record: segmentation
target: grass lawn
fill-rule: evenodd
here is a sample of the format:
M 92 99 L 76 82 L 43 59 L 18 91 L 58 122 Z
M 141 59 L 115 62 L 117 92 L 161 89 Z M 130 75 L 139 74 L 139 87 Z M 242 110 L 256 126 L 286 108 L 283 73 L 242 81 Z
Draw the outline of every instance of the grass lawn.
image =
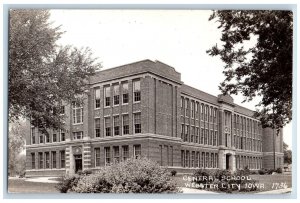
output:
M 59 191 L 57 191 L 55 187 L 56 183 L 45 183 L 33 182 L 25 181 L 24 177 L 20 179 L 9 179 L 8 182 L 8 192 L 11 193 L 59 193 Z

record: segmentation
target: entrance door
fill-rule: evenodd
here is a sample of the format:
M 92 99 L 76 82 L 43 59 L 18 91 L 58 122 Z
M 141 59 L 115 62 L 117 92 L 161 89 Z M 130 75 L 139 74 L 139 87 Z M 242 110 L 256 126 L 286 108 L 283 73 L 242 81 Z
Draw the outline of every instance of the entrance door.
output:
M 82 155 L 74 155 L 75 163 L 75 173 L 79 172 L 77 171 L 82 171 Z
M 230 168 L 230 157 L 231 155 L 230 154 L 226 154 L 226 170 L 229 170 Z

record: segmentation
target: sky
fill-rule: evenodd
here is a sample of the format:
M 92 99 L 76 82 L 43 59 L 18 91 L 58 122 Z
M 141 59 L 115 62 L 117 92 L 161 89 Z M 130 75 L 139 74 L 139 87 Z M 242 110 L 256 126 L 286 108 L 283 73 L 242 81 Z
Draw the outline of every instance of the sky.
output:
M 61 25 L 61 30 L 65 32 L 57 43 L 61 45 L 72 45 L 76 47 L 89 47 L 102 65 L 104 69 L 111 68 L 122 65 L 146 59 L 158 60 L 171 66 L 181 73 L 181 79 L 186 84 L 216 96 L 221 93 L 218 86 L 225 79 L 222 72 L 224 65 L 219 58 L 210 56 L 205 52 L 215 44 L 220 44 L 221 31 L 217 28 L 219 23 L 207 20 L 213 11 L 207 10 L 51 10 L 50 22 L 53 22 L 53 26 L 57 26 Z M 240 103 L 245 99 L 241 96 L 232 95 L 235 103 L 250 109 L 255 110 L 255 104 L 259 103 L 259 97 L 251 102 Z M 284 129 L 284 140 L 291 149 L 292 141 L 292 125 L 288 124 Z M 246 45 L 251 46 L 255 42 L 250 42 Z

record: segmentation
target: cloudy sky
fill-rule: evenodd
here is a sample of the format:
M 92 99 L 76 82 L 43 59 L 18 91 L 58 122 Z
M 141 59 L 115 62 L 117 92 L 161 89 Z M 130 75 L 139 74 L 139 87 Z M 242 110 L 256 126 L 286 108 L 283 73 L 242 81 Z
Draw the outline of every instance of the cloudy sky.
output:
M 224 64 L 218 58 L 209 56 L 205 51 L 217 43 L 220 44 L 221 31 L 217 29 L 218 23 L 214 21 L 207 21 L 212 12 L 208 10 L 51 10 L 51 14 L 50 21 L 53 21 L 54 26 L 61 25 L 61 30 L 66 31 L 58 42 L 63 45 L 72 45 L 78 47 L 90 47 L 105 69 L 114 67 L 146 59 L 161 61 L 173 67 L 179 72 L 184 83 L 216 96 L 220 93 L 218 86 L 224 78 L 222 73 Z M 235 102 L 243 106 L 254 110 L 259 100 L 257 98 L 254 102 L 240 103 L 244 100 L 242 96 L 233 96 Z M 291 123 L 284 130 L 284 140 L 291 147 L 291 134 L 292 136 Z M 253 42 L 248 42 L 248 46 L 253 45 Z

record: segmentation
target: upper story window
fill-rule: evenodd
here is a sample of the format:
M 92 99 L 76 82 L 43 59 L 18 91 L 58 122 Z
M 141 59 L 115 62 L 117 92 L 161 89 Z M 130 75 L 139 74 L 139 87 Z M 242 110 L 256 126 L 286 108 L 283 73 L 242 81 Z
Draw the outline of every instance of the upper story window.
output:
M 109 87 L 104 87 L 104 92 L 105 104 L 106 108 L 108 106 L 110 106 L 110 87 L 108 86 Z
M 60 129 L 60 137 L 61 141 L 65 141 L 65 131 L 62 129 Z
M 135 102 L 141 101 L 141 97 L 140 84 L 140 80 L 135 81 L 133 83 L 133 87 L 134 101 Z
M 105 120 L 105 136 L 111 136 L 111 121 L 110 117 L 106 117 L 104 118 Z
M 57 142 L 57 134 L 55 132 L 52 136 L 52 142 Z
M 50 136 L 51 135 L 47 134 L 45 136 L 45 143 L 49 143 L 50 141 Z
M 39 143 L 44 143 L 44 135 L 40 130 L 39 133 Z
M 73 139 L 75 140 L 84 138 L 83 137 L 83 131 L 78 131 L 80 132 L 73 132 Z
M 213 115 L 214 121 L 212 122 L 216 123 L 217 122 L 216 117 L 217 119 L 217 109 L 215 107 Z
M 208 109 L 208 105 L 205 105 L 205 121 L 208 121 L 208 112 L 209 114 Z
M 35 128 L 33 127 L 31 127 L 31 144 L 35 144 L 35 138 L 36 140 L 35 135 Z
M 128 85 L 128 82 L 124 83 L 122 83 L 122 102 L 123 104 L 127 104 L 129 101 Z
M 185 98 L 181 97 L 181 101 L 180 106 L 183 111 L 184 105 L 184 99 Z
M 115 116 L 113 117 L 114 121 L 114 135 L 116 136 L 120 135 L 120 121 L 119 116 Z
M 129 115 L 127 114 L 125 115 L 123 115 L 123 135 L 125 135 L 129 134 Z
M 82 107 L 79 103 L 75 102 L 72 102 L 72 106 L 73 120 L 73 124 L 78 124 L 83 123 L 83 105 Z
M 202 102 L 201 107 L 201 120 L 204 120 L 204 104 Z
M 185 101 L 185 116 L 188 116 L 188 104 L 189 100 L 187 98 Z
M 210 122 L 214 121 L 213 120 L 213 107 L 210 107 L 209 118 L 210 116 Z
M 134 132 L 137 133 L 141 133 L 141 113 L 135 113 L 134 116 Z
M 114 105 L 119 105 L 120 101 L 120 95 L 119 97 L 120 92 L 120 88 L 119 84 L 117 84 L 113 86 L 113 92 L 114 96 L 113 97 L 113 101 Z
M 98 87 L 94 89 L 95 95 L 95 108 L 100 108 L 100 87 Z
M 193 101 L 191 101 L 191 118 L 194 118 L 195 106 L 195 102 Z
M 100 118 L 96 118 L 95 121 L 95 137 L 100 137 Z
M 65 106 L 60 106 L 60 114 L 63 115 L 65 114 Z

